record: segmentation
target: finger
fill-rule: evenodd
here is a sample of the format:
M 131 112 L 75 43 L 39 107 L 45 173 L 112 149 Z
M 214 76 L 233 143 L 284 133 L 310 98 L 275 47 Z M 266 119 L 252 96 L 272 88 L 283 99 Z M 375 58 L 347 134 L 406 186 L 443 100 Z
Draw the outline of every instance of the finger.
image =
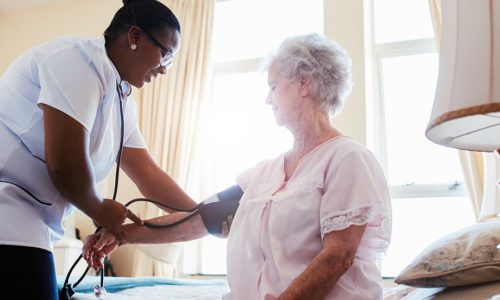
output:
M 111 243 L 115 240 L 114 236 L 108 233 L 101 236 L 101 237 L 94 245 L 93 249 L 96 251 L 100 251 L 106 246 Z
M 83 257 L 88 266 L 90 266 L 91 262 L 89 261 L 91 260 L 87 258 L 89 257 Z
M 86 261 L 87 265 L 91 266 L 92 262 L 91 259 L 92 261 L 92 257 L 90 253 L 89 251 L 89 253 L 83 256 L 84 260 Z
M 96 262 L 95 266 L 96 266 L 95 270 L 97 271 L 103 268 L 104 266 L 104 260 L 105 256 L 99 256 L 96 260 Z
M 99 259 L 98 257 L 94 257 L 93 259 L 93 263 L 92 268 L 96 271 L 97 271 L 101 268 L 100 264 Z
M 127 208 L 127 213 L 126 217 L 128 218 L 138 225 L 142 225 L 141 226 L 144 224 L 143 220 L 142 220 L 136 215 L 131 211 L 128 209 Z
M 108 255 L 118 248 L 119 245 L 117 241 L 113 242 L 114 243 L 109 244 L 102 249 L 102 251 L 106 256 Z
M 231 228 L 233 220 L 233 216 L 232 215 L 228 215 L 230 216 L 227 216 L 227 222 L 229 229 Z
M 97 271 L 98 265 L 98 260 L 100 256 L 96 253 L 93 253 L 92 257 L 91 255 L 91 264 L 89 264 L 90 267 Z
M 229 232 L 229 229 L 228 225 L 226 221 L 225 220 L 222 224 L 222 236 L 226 237 L 227 236 Z
M 93 253 L 91 252 L 90 251 L 89 256 L 86 260 L 87 263 L 90 268 L 94 267 L 93 266 Z
M 91 245 L 90 244 L 86 242 L 83 246 L 82 251 L 82 255 L 85 260 L 88 261 L 90 251 L 91 247 Z
M 96 235 L 92 234 L 93 235 L 89 235 L 85 240 L 82 250 L 82 255 L 86 261 L 89 259 L 89 256 L 96 239 Z
M 96 261 L 93 267 L 93 268 L 97 273 L 101 268 L 100 264 Z

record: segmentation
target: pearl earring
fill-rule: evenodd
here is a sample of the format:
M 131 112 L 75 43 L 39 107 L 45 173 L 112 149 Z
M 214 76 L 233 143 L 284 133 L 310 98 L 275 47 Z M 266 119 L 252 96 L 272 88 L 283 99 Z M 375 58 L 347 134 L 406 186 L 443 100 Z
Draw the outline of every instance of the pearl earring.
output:
M 137 45 L 135 44 L 131 44 L 130 47 L 134 52 L 137 48 Z

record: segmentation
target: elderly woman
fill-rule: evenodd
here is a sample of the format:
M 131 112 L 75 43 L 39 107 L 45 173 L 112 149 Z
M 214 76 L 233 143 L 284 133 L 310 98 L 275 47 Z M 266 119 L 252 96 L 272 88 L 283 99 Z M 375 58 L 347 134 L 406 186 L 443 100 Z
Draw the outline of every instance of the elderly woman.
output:
M 244 192 L 228 236 L 228 278 L 231 291 L 224 299 L 382 299 L 382 279 L 375 263 L 377 253 L 385 250 L 389 244 L 391 229 L 391 208 L 388 189 L 383 173 L 373 154 L 363 146 L 340 132 L 330 123 L 330 117 L 341 109 L 343 101 L 351 86 L 350 60 L 343 49 L 336 43 L 316 34 L 290 38 L 284 41 L 268 64 L 269 93 L 266 101 L 273 110 L 277 124 L 290 130 L 294 138 L 293 148 L 276 158 L 262 162 L 238 176 L 237 183 Z M 198 216 L 176 228 L 154 231 L 131 223 L 123 243 L 174 241 L 192 239 L 208 234 Z M 114 248 L 109 241 L 101 243 L 97 250 L 107 243 L 107 249 Z M 86 246 L 88 252 L 93 243 L 92 239 Z M 174 214 L 169 217 L 174 220 L 179 217 Z

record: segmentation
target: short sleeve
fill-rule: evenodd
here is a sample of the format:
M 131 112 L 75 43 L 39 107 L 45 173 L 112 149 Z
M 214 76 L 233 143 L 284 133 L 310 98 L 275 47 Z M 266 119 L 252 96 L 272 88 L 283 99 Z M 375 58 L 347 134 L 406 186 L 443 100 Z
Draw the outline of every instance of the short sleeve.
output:
M 57 52 L 44 59 L 39 66 L 40 95 L 37 104 L 45 104 L 58 110 L 66 114 L 76 120 L 90 132 L 92 128 L 99 106 L 103 98 L 104 90 L 103 85 L 98 74 L 91 61 L 76 47 L 70 47 Z
M 138 119 L 136 103 L 133 97 L 129 96 L 127 99 L 127 105 L 125 115 L 127 127 L 126 128 L 124 143 L 124 147 L 135 148 L 146 148 L 146 144 L 143 137 L 138 125 Z
M 278 165 L 282 166 L 283 158 L 283 154 L 275 159 L 264 160 L 259 162 L 255 166 L 244 171 L 237 176 L 236 179 L 237 184 L 245 191 L 249 188 L 254 191 L 262 189 L 261 185 L 266 182 L 271 182 L 275 180 L 274 171 L 281 167 L 276 166 Z M 280 172 L 279 179 L 281 180 L 282 173 Z
M 340 159 L 330 165 L 325 181 L 323 197 L 321 201 L 320 213 L 321 233 L 322 238 L 328 232 L 342 230 L 352 225 L 367 225 L 368 231 L 380 239 L 385 240 L 389 239 L 390 233 L 390 201 L 388 189 L 384 174 L 374 156 L 368 151 L 355 150 L 347 153 Z
M 124 143 L 124 147 L 135 148 L 147 148 L 143 137 L 138 126 L 136 125 L 135 127 Z
M 258 179 L 260 180 L 254 180 L 256 175 L 257 176 L 261 176 L 263 172 L 263 168 L 264 169 L 269 166 L 269 161 L 265 160 L 267 161 L 262 161 L 256 164 L 255 166 L 248 169 L 238 174 L 236 178 L 236 182 L 238 186 L 245 191 L 249 186 L 251 184 L 255 184 L 251 182 L 260 182 L 261 178 Z
M 243 191 L 245 191 L 249 185 L 251 181 L 252 175 L 254 174 L 255 168 L 250 168 L 240 173 L 236 178 L 236 182 L 238 186 L 240 186 Z

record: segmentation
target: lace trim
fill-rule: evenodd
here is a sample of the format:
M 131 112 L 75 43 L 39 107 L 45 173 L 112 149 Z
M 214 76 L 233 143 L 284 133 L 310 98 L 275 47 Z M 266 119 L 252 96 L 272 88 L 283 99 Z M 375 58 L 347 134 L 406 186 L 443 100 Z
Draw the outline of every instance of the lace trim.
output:
M 321 220 L 321 235 L 323 239 L 325 233 L 332 231 L 339 231 L 347 228 L 352 225 L 363 225 L 367 223 L 373 207 L 363 207 L 354 209 L 341 215 L 334 216 Z

